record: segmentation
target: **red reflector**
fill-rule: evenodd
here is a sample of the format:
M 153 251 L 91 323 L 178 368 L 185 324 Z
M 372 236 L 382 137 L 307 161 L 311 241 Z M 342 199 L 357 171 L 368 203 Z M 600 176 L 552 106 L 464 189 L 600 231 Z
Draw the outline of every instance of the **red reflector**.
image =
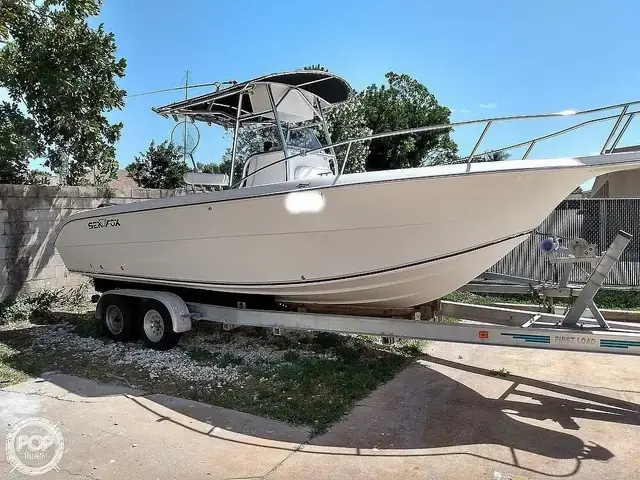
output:
M 479 331 L 478 335 L 480 339 L 488 339 L 488 331 Z

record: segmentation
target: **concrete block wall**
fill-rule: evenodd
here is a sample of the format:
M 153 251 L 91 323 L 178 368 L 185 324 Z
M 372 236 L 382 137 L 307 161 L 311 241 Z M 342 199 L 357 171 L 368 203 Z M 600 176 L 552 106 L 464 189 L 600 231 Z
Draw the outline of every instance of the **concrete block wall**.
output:
M 102 203 L 110 203 L 121 204 L 183 194 L 181 190 L 166 190 L 144 189 L 127 187 L 117 188 L 43 186 L 27 185 L 0 185 L 0 300 L 23 293 L 33 292 L 46 288 L 56 288 L 76 286 L 88 281 L 87 277 L 70 273 L 66 268 L 54 246 L 57 230 L 65 219 L 71 215 L 89 209 L 96 208 Z

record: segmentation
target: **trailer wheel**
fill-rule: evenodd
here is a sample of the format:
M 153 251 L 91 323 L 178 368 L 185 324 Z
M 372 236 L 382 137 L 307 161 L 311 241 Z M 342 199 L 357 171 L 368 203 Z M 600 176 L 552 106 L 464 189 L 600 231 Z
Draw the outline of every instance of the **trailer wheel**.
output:
M 104 298 L 103 313 L 104 322 L 103 324 L 106 334 L 114 340 L 119 341 L 128 341 L 133 340 L 136 336 L 136 332 L 133 312 L 132 303 L 129 299 L 121 296 L 114 295 L 110 295 Z
M 140 321 L 142 328 L 145 343 L 151 348 L 158 350 L 167 350 L 175 346 L 178 342 L 180 337 L 179 333 L 174 332 L 173 325 L 170 315 L 167 309 L 161 302 L 154 300 L 146 300 L 143 304 L 140 313 Z

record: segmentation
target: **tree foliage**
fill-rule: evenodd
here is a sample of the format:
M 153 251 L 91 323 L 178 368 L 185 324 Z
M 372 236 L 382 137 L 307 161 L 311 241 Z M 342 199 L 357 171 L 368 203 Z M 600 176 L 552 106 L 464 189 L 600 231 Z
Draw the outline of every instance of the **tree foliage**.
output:
M 439 105 L 434 95 L 422 84 L 408 75 L 390 72 L 386 74 L 388 85 L 378 86 L 374 84 L 366 88 L 360 95 L 368 127 L 375 133 L 380 133 L 432 125 L 449 124 L 450 110 L 443 106 Z M 382 138 L 371 141 L 366 162 L 366 170 L 379 170 L 416 167 L 426 164 L 449 163 L 456 158 L 457 146 L 449 136 L 450 129 Z
M 42 154 L 42 147 L 39 141 L 36 124 L 32 119 L 25 117 L 15 104 L 4 101 L 0 103 L 0 183 L 28 183 L 31 178 L 29 167 L 30 159 Z
M 174 189 L 182 187 L 184 182 L 183 177 L 185 173 L 189 171 L 189 167 L 184 161 L 181 149 L 173 144 L 166 141 L 156 146 L 154 141 L 152 141 L 147 151 L 140 154 L 140 157 L 135 157 L 134 162 L 125 167 L 129 176 L 132 177 L 139 186 L 144 188 L 167 189 Z
M 336 143 L 355 138 L 359 138 L 369 136 L 373 131 L 368 127 L 364 107 L 359 96 L 353 95 L 349 100 L 333 108 L 326 114 L 326 118 L 332 143 Z M 346 173 L 354 173 L 366 171 L 366 160 L 369 154 L 369 142 L 358 142 L 352 144 L 344 171 Z M 340 163 L 338 167 L 342 168 L 348 146 L 340 146 L 335 148 L 336 157 Z M 321 138 L 325 137 L 321 134 Z
M 103 24 L 92 30 L 87 23 L 88 17 L 99 13 L 102 0 L 3 0 L 0 16 L 0 36 L 4 42 L 0 52 L 0 85 L 8 90 L 11 101 L 3 110 L 4 116 L 8 110 L 12 119 L 8 127 L 13 133 L 7 143 L 18 145 L 19 155 L 15 157 L 2 156 L 2 163 L 16 163 L 14 171 L 21 172 L 25 157 L 44 156 L 46 166 L 59 173 L 68 158 L 68 183 L 75 184 L 84 179 L 88 171 L 101 172 L 100 178 L 112 174 L 115 157 L 114 145 L 120 135 L 122 124 L 110 124 L 103 112 L 123 107 L 125 91 L 119 88 L 114 79 L 125 75 L 126 61 L 115 57 L 116 47 L 113 34 L 105 32 Z M 10 151 L 2 146 L 0 155 L 8 155 Z M 26 110 L 26 114 L 17 108 L 19 104 Z
M 505 151 L 495 151 L 497 152 L 486 153 L 479 155 L 474 156 L 473 162 L 486 162 L 505 161 L 510 158 L 510 154 Z

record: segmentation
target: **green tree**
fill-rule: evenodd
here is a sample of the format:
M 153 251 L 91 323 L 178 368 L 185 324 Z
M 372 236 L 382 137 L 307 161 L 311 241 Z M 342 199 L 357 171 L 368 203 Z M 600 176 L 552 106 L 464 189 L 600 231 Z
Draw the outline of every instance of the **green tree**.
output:
M 372 131 L 367 125 L 364 107 L 359 96 L 353 95 L 349 100 L 335 107 L 327 112 L 326 117 L 332 144 L 355 138 L 365 137 L 371 135 Z M 369 153 L 369 142 L 358 142 L 353 143 L 349 151 L 349 156 L 344 169 L 344 173 L 356 173 L 366 171 L 366 160 Z M 343 164 L 348 146 L 340 146 L 335 148 L 335 153 L 339 164 L 339 168 L 342 169 Z M 319 138 L 324 138 L 323 132 L 318 129 L 318 134 Z
M 68 183 L 77 184 L 92 170 L 113 175 L 114 145 L 120 135 L 122 124 L 111 124 L 104 115 L 106 111 L 123 107 L 125 92 L 116 85 L 115 78 L 124 76 L 126 65 L 125 59 L 115 59 L 116 46 L 113 34 L 105 31 L 101 24 L 95 30 L 89 27 L 86 19 L 99 13 L 102 0 L 3 0 L 0 10 L 0 85 L 7 89 L 11 101 L 4 108 L 12 111 L 13 139 L 19 143 L 22 154 L 15 158 L 2 157 L 2 164 L 15 163 L 13 171 L 22 172 L 25 157 L 44 156 L 46 166 L 59 173 L 68 158 Z M 7 149 L 0 147 L 0 155 L 7 155 Z M 27 113 L 23 113 L 17 106 L 22 105 Z
M 140 157 L 135 157 L 134 162 L 125 167 L 129 176 L 134 179 L 138 186 L 145 188 L 166 189 L 174 189 L 182 187 L 184 183 L 183 178 L 184 174 L 189 171 L 188 165 L 184 162 L 181 148 L 174 145 L 166 141 L 156 146 L 154 141 L 152 141 L 147 151 L 140 154 Z
M 497 151 L 474 156 L 473 162 L 486 162 L 505 161 L 510 158 L 510 154 L 505 151 Z
M 43 153 L 37 132 L 37 127 L 34 121 L 24 116 L 17 106 L 5 101 L 0 103 L 0 183 L 16 183 L 21 184 L 28 183 L 31 178 L 29 170 L 29 160 Z
M 363 105 L 367 126 L 375 133 L 387 132 L 424 126 L 450 124 L 450 110 L 446 107 L 439 105 L 434 95 L 422 84 L 408 75 L 390 72 L 386 74 L 388 85 L 378 86 L 374 84 L 368 87 L 359 95 Z M 366 170 L 379 170 L 415 167 L 427 164 L 453 163 L 457 157 L 457 146 L 449 135 L 452 129 L 448 129 L 408 135 L 402 135 L 371 140 L 366 161 Z
M 228 174 L 228 169 L 224 172 L 221 164 L 212 163 L 204 164 L 198 161 L 196 164 L 198 172 L 202 173 L 213 174 Z

